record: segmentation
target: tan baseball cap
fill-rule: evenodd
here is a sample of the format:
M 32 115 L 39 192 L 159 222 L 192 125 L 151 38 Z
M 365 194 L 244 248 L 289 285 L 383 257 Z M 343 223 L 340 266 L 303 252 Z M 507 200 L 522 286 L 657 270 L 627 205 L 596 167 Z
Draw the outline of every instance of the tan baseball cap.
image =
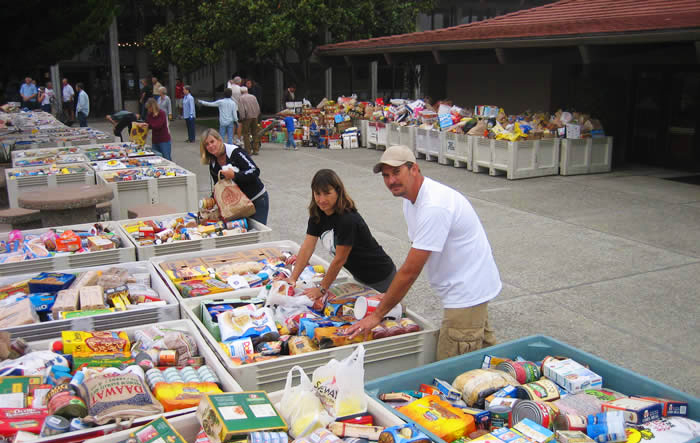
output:
M 384 164 L 394 167 L 400 166 L 408 162 L 416 163 L 416 159 L 411 149 L 404 145 L 395 145 L 388 147 L 382 155 L 379 162 L 373 166 L 373 173 L 379 173 Z

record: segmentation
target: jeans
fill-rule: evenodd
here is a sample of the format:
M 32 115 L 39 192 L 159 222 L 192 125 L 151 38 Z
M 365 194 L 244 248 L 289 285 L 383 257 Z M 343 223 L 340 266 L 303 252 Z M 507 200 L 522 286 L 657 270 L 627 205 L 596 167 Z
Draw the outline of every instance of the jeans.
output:
M 233 144 L 233 138 L 234 124 L 233 123 L 224 126 L 220 126 L 219 130 L 220 136 L 221 134 L 222 139 L 226 140 L 226 143 L 231 144 Z
M 44 104 L 46 105 L 41 105 L 41 108 L 44 112 L 51 113 L 51 105 L 49 104 Z
M 166 141 L 168 142 L 154 143 L 153 142 L 152 147 L 160 152 L 164 158 L 168 160 L 172 160 L 171 157 L 171 141 Z
M 286 147 L 288 147 L 296 149 L 296 144 L 294 138 L 294 132 L 292 131 L 287 131 L 287 140 L 285 146 Z
M 81 127 L 86 127 L 88 126 L 87 121 L 87 115 L 84 114 L 86 113 L 80 112 L 77 113 L 77 118 Z
M 186 118 L 185 120 L 186 122 L 188 134 L 188 141 L 193 142 L 194 142 L 196 137 L 195 132 L 195 119 L 193 118 Z
M 251 218 L 263 224 L 267 223 L 268 214 L 269 210 L 269 196 L 267 191 L 261 196 L 253 201 L 256 210 L 255 214 L 251 216 Z

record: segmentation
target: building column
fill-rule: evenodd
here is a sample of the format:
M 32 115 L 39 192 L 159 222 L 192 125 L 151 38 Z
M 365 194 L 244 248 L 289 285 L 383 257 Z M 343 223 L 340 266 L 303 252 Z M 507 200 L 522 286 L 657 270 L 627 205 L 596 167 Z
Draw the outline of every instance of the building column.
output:
M 415 80 L 414 89 L 413 94 L 414 92 L 414 98 L 418 99 L 422 97 L 421 82 L 422 84 L 422 66 L 419 64 L 414 66 L 414 76 Z
M 51 81 L 54 87 L 54 91 L 56 99 L 55 102 L 55 111 L 56 115 L 60 114 L 62 107 L 63 100 L 62 99 L 62 86 L 60 74 L 59 65 L 55 64 L 50 66 L 50 75 Z
M 118 42 L 117 20 L 115 16 L 112 22 L 109 29 L 110 64 L 111 70 L 111 75 L 113 98 L 113 107 L 115 112 L 123 109 L 122 100 L 119 51 Z
M 374 61 L 370 63 L 370 100 L 374 100 L 378 98 L 378 62 Z
M 283 72 L 279 69 L 275 69 L 275 103 L 278 111 L 285 108 L 285 104 L 283 103 L 284 85 Z
M 333 97 L 332 88 L 332 67 L 328 67 L 325 71 L 325 95 L 330 101 Z

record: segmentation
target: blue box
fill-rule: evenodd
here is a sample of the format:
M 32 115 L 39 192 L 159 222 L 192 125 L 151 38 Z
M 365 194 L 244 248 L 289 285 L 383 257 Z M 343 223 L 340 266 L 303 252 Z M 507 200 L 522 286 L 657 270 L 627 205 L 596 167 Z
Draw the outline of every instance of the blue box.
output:
M 547 336 L 534 335 L 482 349 L 466 354 L 373 380 L 365 384 L 366 393 L 375 398 L 382 393 L 413 389 L 417 389 L 421 383 L 430 384 L 435 377 L 450 382 L 459 375 L 469 370 L 481 368 L 484 356 L 491 355 L 502 357 L 511 357 L 520 356 L 529 361 L 540 361 L 548 355 L 564 355 L 580 363 L 589 365 L 591 370 L 603 378 L 604 387 L 630 395 L 660 397 L 688 402 L 688 417 L 700 422 L 700 399 L 621 367 L 612 364 L 598 357 Z M 406 422 L 411 422 L 409 418 L 385 404 L 386 408 Z M 434 442 L 445 443 L 438 437 L 421 428 Z

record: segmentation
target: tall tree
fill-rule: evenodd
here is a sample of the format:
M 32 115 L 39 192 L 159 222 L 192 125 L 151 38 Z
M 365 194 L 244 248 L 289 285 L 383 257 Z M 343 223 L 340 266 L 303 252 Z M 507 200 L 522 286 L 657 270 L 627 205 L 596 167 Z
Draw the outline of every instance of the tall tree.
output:
M 37 68 L 44 68 L 60 60 L 70 58 L 91 44 L 103 39 L 117 11 L 117 0 L 62 0 L 58 2 L 48 2 L 37 0 L 23 0 L 3 3 L 0 18 L 0 28 L 8 32 L 11 37 L 4 40 L 2 51 L 4 62 L 3 70 L 6 75 L 14 74 L 23 75 Z
M 174 63 L 185 71 L 191 71 L 205 64 L 215 63 L 222 58 L 227 48 L 235 49 L 239 58 L 268 63 L 280 69 L 290 78 L 298 83 L 302 92 L 311 75 L 311 64 L 313 53 L 318 46 L 326 43 L 327 34 L 333 42 L 395 34 L 414 31 L 417 12 L 428 10 L 432 7 L 433 0 L 358 0 L 351 2 L 339 0 L 154 0 L 174 12 L 176 19 L 164 26 L 158 26 L 145 38 L 158 64 Z

